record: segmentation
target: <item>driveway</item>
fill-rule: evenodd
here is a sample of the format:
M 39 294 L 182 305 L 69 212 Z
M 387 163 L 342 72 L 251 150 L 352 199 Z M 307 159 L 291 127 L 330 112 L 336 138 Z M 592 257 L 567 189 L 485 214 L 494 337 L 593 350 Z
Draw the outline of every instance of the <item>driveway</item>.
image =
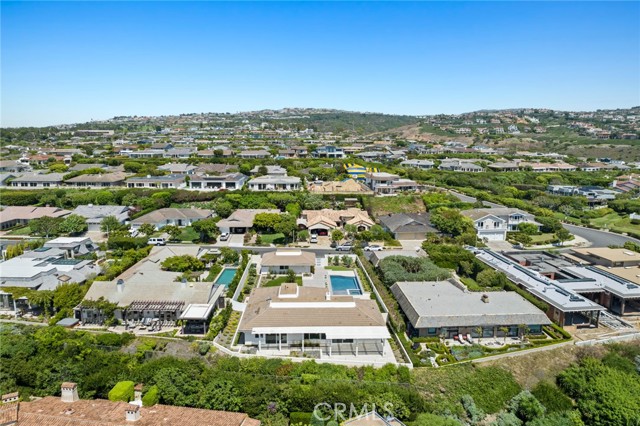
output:
M 625 242 L 630 241 L 640 245 L 640 240 L 618 234 L 572 225 L 567 224 L 563 224 L 564 227 L 572 233 L 590 242 L 592 247 L 607 247 L 610 245 L 622 246 Z

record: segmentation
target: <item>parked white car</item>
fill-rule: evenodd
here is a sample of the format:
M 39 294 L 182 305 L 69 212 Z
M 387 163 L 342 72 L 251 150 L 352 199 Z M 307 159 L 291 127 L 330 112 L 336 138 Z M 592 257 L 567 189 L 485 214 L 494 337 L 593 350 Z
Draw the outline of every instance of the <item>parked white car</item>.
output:
M 226 241 L 230 238 L 230 234 L 226 232 L 224 233 L 222 233 L 219 238 L 220 241 Z
M 369 245 L 363 249 L 366 251 L 382 251 L 383 249 L 383 247 L 379 245 Z

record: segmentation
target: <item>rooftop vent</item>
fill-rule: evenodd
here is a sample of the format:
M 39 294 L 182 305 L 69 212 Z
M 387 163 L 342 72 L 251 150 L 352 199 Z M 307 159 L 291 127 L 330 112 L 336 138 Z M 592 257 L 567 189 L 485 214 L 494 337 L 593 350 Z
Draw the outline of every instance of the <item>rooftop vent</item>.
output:
M 65 382 L 61 384 L 61 401 L 70 403 L 78 401 L 79 399 L 77 388 L 77 384 L 72 382 Z
M 135 421 L 139 420 L 141 416 L 140 413 L 140 407 L 137 405 L 130 404 L 130 405 L 125 411 L 125 415 L 126 421 Z
M 483 294 L 481 298 L 482 302 L 487 303 L 489 303 L 489 298 L 488 294 Z

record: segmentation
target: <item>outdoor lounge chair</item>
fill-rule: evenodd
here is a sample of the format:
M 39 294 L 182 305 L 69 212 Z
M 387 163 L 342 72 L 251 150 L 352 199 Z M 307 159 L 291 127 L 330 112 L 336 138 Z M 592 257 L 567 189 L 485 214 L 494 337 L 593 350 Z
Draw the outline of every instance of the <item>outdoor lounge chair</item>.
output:
M 467 341 L 472 344 L 474 343 L 473 341 L 473 337 L 469 334 L 467 334 L 466 337 Z
M 459 339 L 460 343 L 464 343 L 465 342 L 465 338 L 463 334 L 459 334 Z

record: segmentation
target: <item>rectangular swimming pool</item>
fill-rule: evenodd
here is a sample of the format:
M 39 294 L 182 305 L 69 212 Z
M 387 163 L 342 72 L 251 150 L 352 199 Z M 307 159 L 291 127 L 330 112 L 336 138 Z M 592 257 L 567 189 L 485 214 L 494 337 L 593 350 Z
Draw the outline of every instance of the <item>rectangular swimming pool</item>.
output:
M 355 277 L 356 276 L 350 276 L 330 275 L 331 290 L 333 294 L 338 295 L 361 295 L 362 291 Z
M 237 271 L 237 268 L 224 268 L 220 274 L 219 274 L 214 283 L 215 284 L 229 286 L 229 285 L 232 281 Z

